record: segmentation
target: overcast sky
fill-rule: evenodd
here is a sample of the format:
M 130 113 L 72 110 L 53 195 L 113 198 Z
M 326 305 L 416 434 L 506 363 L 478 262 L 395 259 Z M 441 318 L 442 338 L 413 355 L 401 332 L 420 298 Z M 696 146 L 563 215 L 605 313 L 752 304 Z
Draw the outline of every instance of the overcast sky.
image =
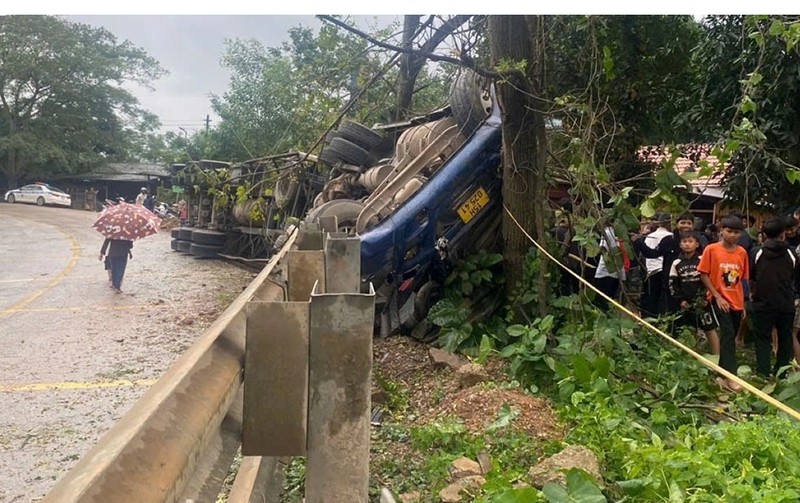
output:
M 224 39 L 257 39 L 266 47 L 276 47 L 288 38 L 288 29 L 299 25 L 308 26 L 318 30 L 321 24 L 313 15 L 188 16 L 118 15 L 72 15 L 63 17 L 71 21 L 106 28 L 121 41 L 128 40 L 143 49 L 169 71 L 168 75 L 152 83 L 155 91 L 133 85 L 129 87 L 145 108 L 159 116 L 163 125 L 163 131 L 173 131 L 182 134 L 179 128 L 184 128 L 189 133 L 205 127 L 203 122 L 207 114 L 211 117 L 212 127 L 216 118 L 211 109 L 209 94 L 221 95 L 226 91 L 230 74 L 219 62 L 224 50 Z M 360 17 L 356 22 L 364 27 L 375 18 Z M 390 23 L 394 17 L 382 16 L 378 22 Z

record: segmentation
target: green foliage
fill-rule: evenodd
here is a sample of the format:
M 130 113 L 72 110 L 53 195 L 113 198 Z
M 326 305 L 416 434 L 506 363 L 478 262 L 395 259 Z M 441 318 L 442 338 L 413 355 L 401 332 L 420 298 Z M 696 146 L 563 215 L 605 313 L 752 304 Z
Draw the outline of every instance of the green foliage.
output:
M 145 86 L 165 73 L 153 59 L 127 41 L 120 42 L 107 30 L 69 22 L 54 16 L 5 16 L 0 19 L 0 73 L 3 77 L 0 81 L 0 171 L 13 186 L 18 179 L 83 172 L 99 162 L 127 160 L 137 148 L 135 144 L 156 128 L 158 122 L 153 115 L 142 110 L 131 93 L 121 86 L 126 81 L 136 82 Z
M 542 490 L 549 503 L 605 503 L 607 500 L 600 490 L 596 483 L 589 474 L 581 470 L 573 468 L 566 472 L 566 487 L 552 483 L 545 484 Z
M 502 271 L 502 256 L 498 254 L 491 254 L 481 250 L 478 254 L 468 257 L 457 265 L 456 269 L 445 281 L 446 290 L 444 298 L 431 307 L 427 317 L 432 323 L 440 327 L 439 342 L 444 349 L 454 351 L 461 347 L 467 347 L 479 344 L 481 336 L 487 332 L 487 327 L 497 325 L 498 317 L 487 316 L 485 320 L 473 323 L 476 313 L 493 312 L 498 302 L 496 292 L 504 282 Z

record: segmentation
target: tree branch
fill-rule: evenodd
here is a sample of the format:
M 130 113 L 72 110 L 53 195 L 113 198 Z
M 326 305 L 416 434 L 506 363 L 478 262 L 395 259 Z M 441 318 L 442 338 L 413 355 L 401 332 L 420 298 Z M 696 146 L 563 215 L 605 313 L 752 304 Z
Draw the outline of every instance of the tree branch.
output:
M 421 50 L 417 50 L 398 46 L 381 41 L 329 15 L 318 15 L 317 17 L 323 21 L 327 21 L 348 31 L 362 38 L 379 47 L 402 54 L 411 54 L 423 57 L 432 61 L 445 62 L 472 69 L 477 73 L 488 78 L 497 79 L 506 76 L 522 74 L 517 71 L 511 71 L 498 73 L 482 68 L 476 66 L 474 60 L 467 58 L 456 58 L 444 56 Z

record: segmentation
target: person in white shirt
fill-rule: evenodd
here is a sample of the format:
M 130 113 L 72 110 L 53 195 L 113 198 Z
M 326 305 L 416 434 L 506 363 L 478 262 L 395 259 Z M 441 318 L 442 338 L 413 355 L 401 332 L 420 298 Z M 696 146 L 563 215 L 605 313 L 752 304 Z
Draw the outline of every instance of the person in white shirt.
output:
M 595 274 L 595 285 L 599 290 L 612 299 L 616 299 L 617 294 L 620 282 L 626 280 L 626 274 L 621 253 L 619 253 L 619 242 L 614 233 L 614 229 L 609 221 L 604 228 L 601 235 L 600 243 L 601 253 Z M 607 300 L 597 295 L 594 303 L 602 309 L 608 308 L 608 304 Z
M 642 291 L 640 299 L 640 305 L 642 313 L 646 316 L 656 317 L 660 314 L 664 312 L 664 291 L 665 293 L 664 282 L 668 279 L 664 277 L 663 268 L 663 257 L 656 258 L 645 258 L 646 277 L 642 285 Z M 657 215 L 657 219 L 658 228 L 654 231 L 646 235 L 644 242 L 646 246 L 652 249 L 656 249 L 661 241 L 666 237 L 672 235 L 671 226 L 671 215 L 664 213 Z
M 135 200 L 135 204 L 138 205 L 143 205 L 143 204 L 146 199 L 148 194 L 148 190 L 146 187 L 142 187 L 139 194 L 137 196 Z

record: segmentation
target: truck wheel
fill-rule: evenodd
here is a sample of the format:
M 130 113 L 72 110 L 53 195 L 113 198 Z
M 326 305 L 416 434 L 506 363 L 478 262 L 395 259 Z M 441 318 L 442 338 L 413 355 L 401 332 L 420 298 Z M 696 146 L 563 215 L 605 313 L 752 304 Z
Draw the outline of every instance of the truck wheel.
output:
M 337 227 L 339 232 L 348 232 L 355 227 L 356 222 L 360 213 L 364 207 L 363 203 L 348 199 L 336 199 L 327 202 L 311 210 L 307 215 L 306 220 L 313 223 L 318 222 L 321 217 L 330 216 L 337 216 Z
M 174 251 L 179 251 L 178 248 L 179 239 L 172 239 L 171 242 L 171 249 Z
M 328 152 L 324 158 L 329 159 L 336 158 L 345 163 L 357 166 L 365 167 L 371 164 L 374 160 L 370 154 L 366 150 L 352 142 L 343 138 L 334 138 L 326 148 L 324 152 Z
M 176 246 L 178 251 L 184 253 L 190 253 L 190 249 L 192 244 L 191 241 L 185 240 L 176 240 Z
M 338 129 L 340 136 L 345 139 L 368 151 L 378 146 L 381 142 L 383 138 L 381 134 L 357 122 L 348 120 L 343 122 Z
M 172 229 L 171 230 L 171 237 L 174 239 L 180 239 L 180 237 L 179 228 L 174 228 Z
M 204 245 L 192 243 L 190 247 L 190 253 L 195 256 L 199 258 L 218 258 L 218 253 L 222 251 L 223 247 L 221 246 L 214 246 Z
M 487 80 L 472 70 L 464 69 L 454 82 L 451 88 L 448 101 L 451 107 L 453 116 L 465 137 L 469 137 L 487 116 L 491 110 L 491 100 L 489 96 Z
M 224 246 L 227 241 L 227 233 L 204 229 L 194 229 L 191 234 L 191 240 L 194 244 L 216 246 Z

